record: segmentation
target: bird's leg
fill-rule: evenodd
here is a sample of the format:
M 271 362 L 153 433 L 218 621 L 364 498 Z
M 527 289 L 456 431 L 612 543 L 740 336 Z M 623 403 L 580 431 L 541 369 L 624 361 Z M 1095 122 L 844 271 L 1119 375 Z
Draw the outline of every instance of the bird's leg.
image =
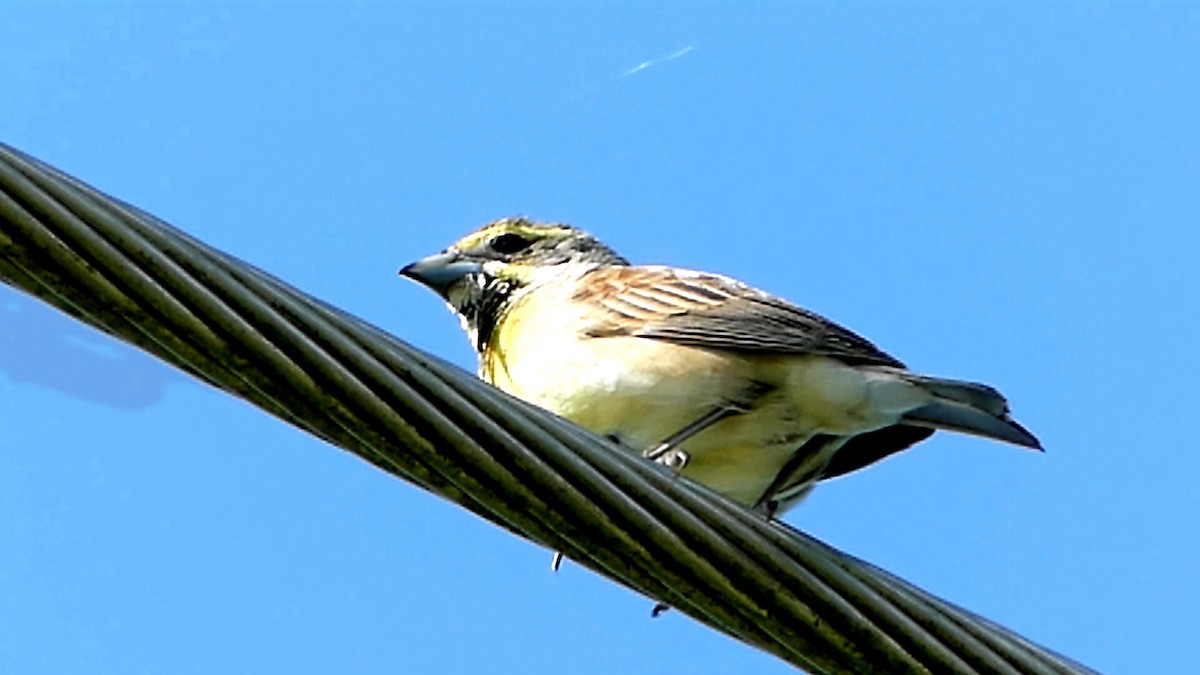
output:
M 658 444 L 643 452 L 643 456 L 676 471 L 681 471 L 686 465 L 689 458 L 686 452 L 680 450 L 677 446 L 693 436 L 722 420 L 745 411 L 743 407 L 733 404 L 726 404 L 710 411 Z M 651 617 L 656 618 L 670 609 L 669 605 L 658 601 L 651 610 Z
M 559 570 L 564 557 L 560 551 L 553 551 L 552 564 L 551 563 L 552 572 L 557 573 Z M 623 445 L 622 441 L 619 435 L 614 433 L 606 435 L 607 440 L 618 445 Z
M 743 412 L 743 408 L 735 405 L 725 405 L 712 410 L 655 446 L 643 452 L 643 456 L 676 471 L 682 470 L 688 462 L 688 455 L 677 447 L 681 443 L 716 423 L 729 417 Z M 651 610 L 651 617 L 656 618 L 670 609 L 669 605 L 658 601 Z
M 554 551 L 551 566 L 552 572 L 557 573 L 559 570 L 564 557 L 562 553 L 558 551 Z M 620 436 L 614 433 L 606 435 L 607 440 L 618 445 L 623 445 Z
M 683 469 L 688 460 L 687 454 L 676 447 L 681 443 L 716 423 L 726 418 L 744 411 L 741 407 L 729 404 L 715 408 L 658 444 L 644 452 L 643 456 L 677 471 Z
M 684 466 L 688 466 L 688 454 L 680 450 L 677 446 L 695 435 L 726 418 L 742 412 L 743 408 L 731 405 L 725 405 L 707 412 L 699 419 L 669 436 L 665 440 L 643 453 L 644 458 L 653 460 L 675 471 L 682 471 Z M 656 619 L 666 611 L 671 609 L 671 605 L 663 603 L 654 603 L 654 609 L 650 610 L 650 615 Z

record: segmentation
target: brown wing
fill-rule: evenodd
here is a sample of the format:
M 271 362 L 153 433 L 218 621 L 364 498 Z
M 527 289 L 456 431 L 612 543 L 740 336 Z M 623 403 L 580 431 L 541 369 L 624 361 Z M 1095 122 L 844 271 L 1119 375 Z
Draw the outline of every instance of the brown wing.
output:
M 903 367 L 902 363 L 881 350 L 864 338 L 824 318 L 781 299 L 724 276 L 656 266 L 630 267 L 599 268 L 585 275 L 574 300 L 592 303 L 598 311 L 589 333 L 598 337 L 622 335 L 644 337 L 701 347 L 747 352 L 786 354 L 822 354 L 856 365 L 879 365 Z

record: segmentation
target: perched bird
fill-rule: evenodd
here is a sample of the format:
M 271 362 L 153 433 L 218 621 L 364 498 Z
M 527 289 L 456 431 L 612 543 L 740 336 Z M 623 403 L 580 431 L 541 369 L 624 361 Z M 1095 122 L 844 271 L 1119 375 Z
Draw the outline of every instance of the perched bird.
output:
M 726 276 L 664 266 L 635 266 L 588 233 L 567 225 L 536 223 L 524 218 L 506 218 L 489 224 L 438 253 L 404 267 L 400 272 L 437 292 L 460 317 L 479 356 L 479 376 L 498 387 L 659 461 L 735 500 L 773 516 L 800 501 L 818 481 L 854 471 L 929 437 L 935 429 L 949 429 L 1040 450 L 1038 439 L 1011 418 L 1006 400 L 989 385 L 918 375 L 862 337 L 812 312 Z

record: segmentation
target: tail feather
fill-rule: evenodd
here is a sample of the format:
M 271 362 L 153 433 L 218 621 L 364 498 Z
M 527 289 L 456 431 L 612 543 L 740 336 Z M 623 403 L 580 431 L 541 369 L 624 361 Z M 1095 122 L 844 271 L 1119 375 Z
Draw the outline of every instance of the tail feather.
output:
M 1004 397 L 993 387 L 979 383 L 925 376 L 910 376 L 910 379 L 923 389 L 939 398 L 967 405 L 995 416 L 1006 416 L 1008 412 L 1008 404 Z
M 976 383 L 921 376 L 910 375 L 911 381 L 933 396 L 934 401 L 905 413 L 902 418 L 903 423 L 915 426 L 951 430 L 1007 442 L 1020 446 L 1041 450 L 1042 446 L 1036 437 L 1009 416 L 1007 402 L 999 392 L 989 386 Z

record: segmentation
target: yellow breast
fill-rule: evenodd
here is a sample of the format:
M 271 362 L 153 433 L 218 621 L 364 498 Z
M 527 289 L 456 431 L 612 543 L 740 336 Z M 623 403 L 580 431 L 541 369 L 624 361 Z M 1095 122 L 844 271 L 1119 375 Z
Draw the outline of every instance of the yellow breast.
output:
M 814 434 L 880 427 L 892 420 L 875 418 L 867 401 L 867 384 L 856 370 L 824 357 L 755 355 L 685 346 L 660 340 L 623 336 L 596 338 L 586 334 L 587 319 L 551 287 L 523 296 L 502 316 L 480 361 L 480 376 L 503 390 L 552 411 L 599 434 L 612 436 L 634 451 L 648 450 L 718 406 L 739 403 L 748 404 L 745 412 L 720 422 L 682 444 L 690 459 L 683 474 L 745 504 L 756 502 L 795 451 Z M 748 392 L 756 393 L 753 401 L 745 401 Z

